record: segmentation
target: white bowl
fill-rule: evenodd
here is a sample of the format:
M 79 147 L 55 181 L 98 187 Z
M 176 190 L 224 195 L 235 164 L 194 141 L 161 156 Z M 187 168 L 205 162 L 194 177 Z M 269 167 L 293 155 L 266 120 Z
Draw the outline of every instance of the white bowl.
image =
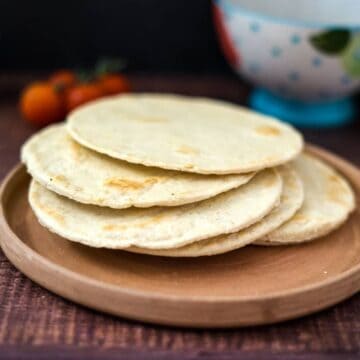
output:
M 214 2 L 215 22 L 225 54 L 232 67 L 247 80 L 280 96 L 308 102 L 322 102 L 344 98 L 358 89 L 360 85 L 360 0 L 219 0 Z

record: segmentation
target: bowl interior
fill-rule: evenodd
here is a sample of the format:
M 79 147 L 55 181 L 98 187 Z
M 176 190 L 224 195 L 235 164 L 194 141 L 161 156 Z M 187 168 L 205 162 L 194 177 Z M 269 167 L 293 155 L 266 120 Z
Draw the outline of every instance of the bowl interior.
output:
M 278 18 L 284 20 L 300 22 L 307 24 L 314 24 L 328 26 L 360 27 L 360 0 L 298 0 L 296 1 L 282 0 L 271 1 L 267 0 L 229 0 L 221 1 L 219 2 L 226 2 L 233 5 L 238 8 L 241 8 L 251 12 L 259 13 L 260 15 Z

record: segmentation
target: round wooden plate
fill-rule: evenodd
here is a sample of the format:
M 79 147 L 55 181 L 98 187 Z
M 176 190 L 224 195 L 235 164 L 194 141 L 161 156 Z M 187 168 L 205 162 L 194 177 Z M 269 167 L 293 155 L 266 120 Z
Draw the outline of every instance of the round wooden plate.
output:
M 119 251 L 89 248 L 66 240 L 49 232 L 38 223 L 27 201 L 28 184 L 30 179 L 22 165 L 18 165 L 7 177 L 2 185 L 0 222 L 1 244 L 6 255 L 15 266 L 34 281 L 57 294 L 81 304 L 109 313 L 149 322 L 192 327 L 227 327 L 271 323 L 308 314 L 332 305 L 356 293 L 360 288 L 360 214 L 358 209 L 345 225 L 330 235 L 310 243 L 291 246 L 265 247 L 250 246 L 222 255 L 191 259 L 182 258 L 176 259 L 135 254 Z M 323 150 L 311 146 L 309 150 L 332 164 L 350 180 L 355 190 L 358 202 L 360 198 L 360 171 L 345 161 Z

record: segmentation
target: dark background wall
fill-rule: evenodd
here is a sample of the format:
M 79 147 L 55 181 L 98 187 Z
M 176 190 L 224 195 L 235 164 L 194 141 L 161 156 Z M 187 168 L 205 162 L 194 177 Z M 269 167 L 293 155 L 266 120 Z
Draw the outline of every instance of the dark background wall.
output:
M 122 56 L 128 60 L 129 70 L 138 71 L 215 73 L 230 72 L 220 52 L 212 24 L 210 0 L 74 0 L 70 1 L 0 0 L 0 70 L 13 69 L 49 69 L 57 67 L 92 65 L 100 56 Z

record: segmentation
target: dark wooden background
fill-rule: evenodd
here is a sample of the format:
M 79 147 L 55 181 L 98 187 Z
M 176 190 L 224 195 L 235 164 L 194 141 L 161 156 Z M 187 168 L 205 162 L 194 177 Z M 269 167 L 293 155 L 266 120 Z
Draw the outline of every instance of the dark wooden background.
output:
M 104 1 L 94 0 L 34 0 L 30 1 L 20 0 L 0 0 L 0 69 L 49 69 L 57 67 L 69 67 L 90 66 L 102 56 L 122 56 L 128 60 L 130 71 L 169 72 L 223 73 L 229 70 L 217 44 L 215 33 L 212 25 L 211 0 L 186 1 L 182 0 L 108 0 Z
M 74 304 L 44 290 L 21 274 L 11 265 L 0 250 L 0 359 L 160 359 L 271 359 L 358 359 L 360 355 L 360 294 L 330 309 L 301 319 L 270 326 L 228 330 L 203 330 L 181 329 L 144 324 L 101 314 Z M 16 108 L 18 92 L 22 85 L 32 79 L 34 75 L 2 74 L 0 78 L 0 179 L 18 161 L 20 144 L 36 130 L 22 120 Z M 248 87 L 235 78 L 228 76 L 180 76 L 132 75 L 135 90 L 148 91 L 165 91 L 222 98 L 238 103 L 245 103 L 249 91 Z M 325 147 L 360 166 L 360 120 L 345 128 L 329 130 L 304 130 L 306 140 Z

